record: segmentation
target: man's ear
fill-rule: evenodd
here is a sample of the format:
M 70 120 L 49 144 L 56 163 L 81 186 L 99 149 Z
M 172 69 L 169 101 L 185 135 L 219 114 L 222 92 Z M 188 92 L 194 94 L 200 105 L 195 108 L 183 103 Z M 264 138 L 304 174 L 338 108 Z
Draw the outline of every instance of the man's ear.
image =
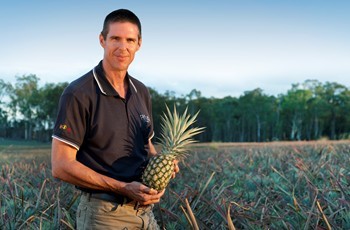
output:
M 142 43 L 142 38 L 138 39 L 138 49 L 137 49 L 138 51 L 141 47 Z
M 99 36 L 100 45 L 104 48 L 105 48 L 105 40 L 102 34 L 102 32 Z

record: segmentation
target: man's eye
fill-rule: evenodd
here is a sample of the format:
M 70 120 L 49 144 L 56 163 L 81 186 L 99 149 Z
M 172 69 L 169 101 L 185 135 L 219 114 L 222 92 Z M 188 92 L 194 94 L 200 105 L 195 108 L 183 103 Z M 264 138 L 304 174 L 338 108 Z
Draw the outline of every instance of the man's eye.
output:
M 113 41 L 118 41 L 121 40 L 117 37 L 111 37 L 110 40 Z

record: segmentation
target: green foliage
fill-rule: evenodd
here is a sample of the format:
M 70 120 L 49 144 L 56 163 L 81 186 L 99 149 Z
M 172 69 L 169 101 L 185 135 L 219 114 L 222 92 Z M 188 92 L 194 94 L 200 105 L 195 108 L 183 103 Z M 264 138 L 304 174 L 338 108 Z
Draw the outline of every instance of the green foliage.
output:
M 50 149 L 47 145 L 35 146 L 32 145 L 28 146 L 23 145 L 17 146 L 10 146 L 6 148 L 3 147 L 1 151 L 0 166 L 1 173 L 0 178 L 0 184 L 1 188 L 0 197 L 0 229 L 74 229 L 75 221 L 74 213 L 76 209 L 76 201 L 78 195 L 73 186 L 52 178 L 49 164 L 50 160 Z
M 68 83 L 57 83 L 59 84 L 48 83 L 41 87 L 39 85 L 39 78 L 33 74 L 28 75 L 18 76 L 17 75 L 15 84 L 6 83 L 0 79 L 0 137 L 5 138 L 9 138 L 31 140 L 49 141 L 51 135 L 51 131 L 57 114 L 58 102 L 61 94 Z
M 155 212 L 160 225 L 169 229 L 190 229 L 190 224 L 184 213 L 191 211 L 185 205 L 187 199 L 200 229 L 227 229 L 228 223 L 227 211 L 230 205 L 229 217 L 237 229 L 326 229 L 327 222 L 334 229 L 350 229 L 350 194 L 349 190 L 350 182 L 349 159 L 350 150 L 348 141 L 334 142 L 300 142 L 260 144 L 196 144 L 191 147 L 191 155 L 180 165 L 181 171 L 171 182 L 162 199 L 160 205 L 156 205 Z M 50 149 L 46 146 L 36 147 L 20 145 L 1 149 L 0 168 L 0 184 L 1 188 L 0 199 L 0 229 L 74 229 L 75 213 L 78 201 L 77 190 L 71 185 L 55 180 L 51 176 L 49 160 Z
M 156 138 L 160 133 L 161 116 L 166 109 L 165 104 L 174 104 L 182 111 L 187 107 L 190 115 L 194 115 L 197 110 L 201 111 L 197 122 L 199 126 L 206 127 L 206 132 L 200 134 L 195 139 L 205 142 L 264 142 L 280 140 L 319 140 L 324 137 L 332 140 L 349 139 L 350 127 L 350 90 L 343 85 L 333 82 L 322 83 L 316 80 L 307 80 L 302 83 L 293 84 L 290 90 L 283 94 L 276 96 L 267 95 L 261 88 L 246 91 L 239 97 L 228 96 L 223 98 L 204 98 L 199 90 L 194 89 L 186 95 L 177 96 L 175 92 L 169 91 L 161 94 L 154 89 L 149 88 L 152 99 L 154 128 Z M 17 77 L 14 85 L 5 82 L 0 79 L 0 137 L 31 140 L 50 141 L 51 132 L 57 114 L 59 97 L 68 83 L 48 83 L 43 86 L 39 86 L 39 78 L 35 75 L 31 74 Z
M 348 189 L 350 185 L 349 156 L 348 142 L 293 143 L 280 143 L 261 145 L 221 145 L 216 144 L 214 149 L 205 145 L 192 149 L 193 153 L 187 160 L 179 175 L 170 184 L 166 198 L 162 200 L 161 206 L 163 207 L 162 218 L 166 227 L 168 222 L 179 223 L 175 229 L 186 229 L 189 221 L 182 219 L 178 204 L 184 205 L 186 197 L 190 203 L 201 229 L 227 229 L 227 221 L 225 213 L 229 205 L 232 205 L 230 215 L 237 229 L 307 229 L 326 228 L 326 221 L 330 223 L 333 229 L 348 229 L 350 225 L 349 212 L 350 212 L 349 193 Z M 327 219 L 324 220 L 315 203 L 319 202 Z

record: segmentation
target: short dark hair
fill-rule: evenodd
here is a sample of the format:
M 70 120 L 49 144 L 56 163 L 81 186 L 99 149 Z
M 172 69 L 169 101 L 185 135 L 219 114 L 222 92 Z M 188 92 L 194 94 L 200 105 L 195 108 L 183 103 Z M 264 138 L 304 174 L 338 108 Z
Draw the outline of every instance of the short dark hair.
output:
M 109 31 L 109 26 L 111 23 L 118 22 L 129 22 L 136 25 L 138 27 L 139 33 L 139 40 L 142 36 L 141 35 L 141 23 L 139 19 L 134 13 L 129 10 L 125 9 L 118 9 L 108 14 L 104 20 L 103 29 L 101 33 L 105 40 Z

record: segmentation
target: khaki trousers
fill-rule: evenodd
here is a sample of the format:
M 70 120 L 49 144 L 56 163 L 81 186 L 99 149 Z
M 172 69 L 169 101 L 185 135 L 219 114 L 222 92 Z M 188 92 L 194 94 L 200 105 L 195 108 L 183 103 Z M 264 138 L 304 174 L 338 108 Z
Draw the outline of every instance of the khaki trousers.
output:
M 158 230 L 159 228 L 155 219 L 152 210 L 154 205 L 142 206 L 135 209 L 135 203 L 121 205 L 116 203 L 88 197 L 87 195 L 82 195 L 78 206 L 77 213 L 77 230 L 84 230 L 101 229 L 106 230 L 110 229 L 117 230 L 121 229 L 126 230 L 142 229 L 153 230 Z

